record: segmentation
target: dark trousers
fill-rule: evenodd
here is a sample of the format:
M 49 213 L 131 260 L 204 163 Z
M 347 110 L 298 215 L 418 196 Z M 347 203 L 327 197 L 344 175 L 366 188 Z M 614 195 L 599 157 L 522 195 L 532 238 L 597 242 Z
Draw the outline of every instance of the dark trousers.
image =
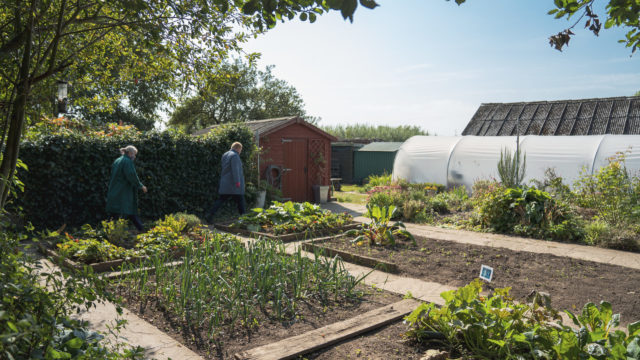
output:
M 241 215 L 245 213 L 245 202 L 244 195 L 238 194 L 220 194 L 218 199 L 214 203 L 208 212 L 209 216 L 213 217 L 215 214 L 223 204 L 225 202 L 232 199 L 236 202 L 237 207 L 240 214 Z
M 131 221 L 138 231 L 144 231 L 143 226 L 141 220 L 138 215 L 129 215 L 115 214 L 111 214 L 111 218 L 114 219 L 127 219 Z

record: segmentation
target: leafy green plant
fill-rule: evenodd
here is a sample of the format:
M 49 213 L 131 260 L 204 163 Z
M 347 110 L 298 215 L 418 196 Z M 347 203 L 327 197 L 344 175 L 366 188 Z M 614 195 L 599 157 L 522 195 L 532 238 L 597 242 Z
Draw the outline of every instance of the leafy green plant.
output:
M 385 173 L 381 175 L 377 175 L 373 174 L 368 176 L 365 180 L 361 191 L 366 192 L 370 191 L 373 188 L 379 186 L 387 186 L 391 185 L 392 181 L 392 175 L 385 172 Z
M 319 205 L 306 202 L 302 203 L 289 202 L 284 203 L 274 202 L 268 209 L 254 208 L 251 212 L 240 217 L 237 221 L 232 224 L 232 227 L 238 227 L 254 231 L 266 230 L 271 231 L 276 235 L 300 232 L 324 232 L 343 227 L 352 222 L 352 216 L 346 213 L 339 214 L 335 214 L 327 210 L 321 209 Z
M 526 154 L 522 155 L 519 150 L 513 153 L 505 148 L 501 152 L 499 162 L 498 160 L 497 168 L 500 179 L 503 185 L 508 188 L 518 188 L 525 176 L 526 168 Z
M 102 221 L 102 229 L 107 240 L 111 243 L 117 246 L 122 246 L 127 245 L 132 235 L 129 232 L 129 221 L 125 219 L 109 220 L 108 222 L 107 220 Z
M 501 233 L 514 233 L 520 235 L 547 238 L 545 237 L 566 241 L 575 241 L 583 238 L 583 226 L 571 208 L 566 204 L 557 202 L 547 193 L 534 188 L 508 188 L 494 187 L 491 191 L 485 194 L 478 208 L 478 212 L 482 226 Z
M 629 324 L 626 332 L 613 329 L 619 325 L 619 315 L 613 315 L 610 303 L 602 302 L 600 308 L 591 303 L 586 304 L 579 316 L 566 312 L 580 329 L 576 330 L 562 324 L 557 310 L 553 309 L 549 295 L 535 292 L 527 299 L 527 303 L 517 303 L 509 296 L 509 288 L 497 289 L 488 297 L 482 295 L 482 282 L 477 278 L 472 283 L 457 290 L 444 292 L 440 295 L 445 301 L 444 306 L 439 307 L 432 303 L 422 304 L 405 318 L 410 328 L 406 336 L 419 342 L 436 344 L 447 348 L 452 352 L 467 357 L 482 359 L 640 359 L 640 322 Z
M 30 258 L 20 251 L 19 236 L 2 231 L 0 236 L 0 287 L 2 295 L 0 299 L 0 359 L 142 359 L 144 354 L 142 348 L 127 348 L 120 345 L 108 346 L 103 335 L 87 329 L 85 324 L 75 318 L 74 313 L 92 306 L 95 301 L 105 299 L 112 301 L 117 300 L 105 292 L 105 283 L 89 272 L 81 272 L 69 274 L 56 270 L 45 271 Z M 122 325 L 118 322 L 113 330 L 116 336 Z
M 135 252 L 115 245 L 105 240 L 89 239 L 76 239 L 67 234 L 68 238 L 66 241 L 57 244 L 57 249 L 60 255 L 84 262 L 89 264 L 93 263 L 125 258 L 135 256 Z
M 353 229 L 344 233 L 348 236 L 355 236 L 352 242 L 357 243 L 361 241 L 367 241 L 369 245 L 395 246 L 396 242 L 396 238 L 406 239 L 411 240 L 414 245 L 416 240 L 413 235 L 405 229 L 405 225 L 399 221 L 392 224 L 390 222 L 397 210 L 396 206 L 381 207 L 367 204 L 367 211 L 366 216 L 370 218 L 371 222 L 362 224 L 359 229 Z
M 627 226 L 640 218 L 640 179 L 630 176 L 626 168 L 624 153 L 620 153 L 608 160 L 608 164 L 600 169 L 592 175 L 584 170 L 580 178 L 575 185 L 578 204 L 583 207 L 595 209 L 599 218 L 613 226 Z

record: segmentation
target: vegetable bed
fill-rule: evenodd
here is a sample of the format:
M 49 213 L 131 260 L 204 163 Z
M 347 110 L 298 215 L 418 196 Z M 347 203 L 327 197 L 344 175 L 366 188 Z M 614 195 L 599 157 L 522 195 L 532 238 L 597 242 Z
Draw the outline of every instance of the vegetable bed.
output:
M 352 216 L 346 213 L 336 214 L 322 209 L 317 205 L 306 202 L 302 203 L 289 202 L 283 203 L 275 202 L 267 209 L 258 208 L 252 209 L 250 213 L 243 215 L 235 222 L 228 224 L 216 224 L 216 228 L 228 232 L 255 237 L 263 237 L 286 241 L 291 241 L 338 234 L 358 226 L 358 223 L 354 222 Z
M 628 268 L 551 255 L 480 246 L 416 237 L 416 244 L 406 241 L 398 241 L 392 246 L 370 245 L 363 241 L 353 242 L 354 238 L 343 237 L 330 239 L 314 244 L 376 259 L 387 261 L 396 264 L 401 275 L 454 286 L 463 286 L 478 277 L 481 265 L 493 266 L 494 272 L 492 282 L 485 285 L 488 289 L 504 287 L 512 287 L 511 293 L 516 300 L 522 300 L 534 290 L 550 294 L 554 307 L 569 310 L 581 309 L 588 302 L 599 303 L 604 300 L 610 302 L 615 310 L 621 314 L 621 323 L 626 324 L 640 320 L 640 271 Z
M 113 290 L 123 298 L 127 307 L 196 352 L 208 359 L 231 359 L 235 353 L 279 340 L 336 322 L 399 300 L 398 296 L 368 288 L 361 284 L 362 277 L 357 279 L 348 274 L 339 259 L 305 258 L 300 251 L 292 255 L 287 255 L 281 242 L 266 240 L 244 245 L 238 242 L 222 242 L 212 241 L 210 245 L 186 249 L 183 264 L 172 267 L 156 266 L 154 275 L 144 271 L 127 274 L 113 283 Z

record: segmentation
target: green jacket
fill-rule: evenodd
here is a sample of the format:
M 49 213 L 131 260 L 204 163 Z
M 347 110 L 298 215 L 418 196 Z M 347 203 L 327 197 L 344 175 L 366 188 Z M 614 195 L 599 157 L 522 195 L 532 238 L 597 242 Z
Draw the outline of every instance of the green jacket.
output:
M 110 213 L 122 215 L 138 215 L 138 189 L 141 189 L 143 186 L 138 177 L 132 160 L 127 155 L 123 155 L 115 160 L 112 166 L 111 175 L 107 196 L 106 211 Z

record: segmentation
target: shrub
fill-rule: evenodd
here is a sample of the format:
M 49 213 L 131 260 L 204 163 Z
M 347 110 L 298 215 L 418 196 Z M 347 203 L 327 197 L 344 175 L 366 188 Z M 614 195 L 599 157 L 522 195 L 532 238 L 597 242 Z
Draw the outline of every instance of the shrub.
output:
M 94 224 L 107 217 L 105 210 L 105 201 L 112 163 L 119 156 L 118 149 L 130 143 L 140 150 L 135 165 L 140 179 L 149 189 L 148 193 L 139 195 L 139 205 L 141 216 L 158 219 L 166 214 L 185 211 L 202 215 L 211 204 L 218 188 L 221 156 L 234 140 L 244 143 L 244 150 L 241 155 L 245 169 L 245 177 L 248 183 L 255 178 L 255 165 L 249 161 L 255 149 L 253 135 L 244 125 L 227 125 L 214 129 L 208 136 L 196 138 L 174 132 L 150 133 L 141 135 L 103 136 L 89 136 L 82 134 L 42 135 L 25 141 L 21 144 L 20 157 L 29 166 L 29 171 L 21 170 L 17 176 L 24 182 L 25 193 L 16 200 L 16 206 L 22 206 L 26 216 L 37 227 L 57 228 L 66 223 L 71 226 L 87 223 Z M 251 203 L 255 195 L 247 192 L 247 202 Z
M 482 226 L 501 233 L 510 233 L 541 238 L 551 238 L 564 241 L 574 241 L 583 238 L 583 228 L 573 210 L 566 204 L 557 202 L 547 193 L 534 188 L 517 189 L 511 188 L 504 190 L 500 187 L 496 187 L 482 196 L 483 200 L 480 204 L 478 210 Z
M 591 175 L 583 171 L 580 178 L 575 184 L 578 204 L 584 207 L 596 209 L 598 217 L 614 226 L 627 226 L 638 219 L 640 214 L 640 191 L 640 179 L 629 175 L 625 165 L 625 155 L 621 153 L 609 159 L 609 163 L 598 170 L 595 174 Z
M 373 188 L 379 186 L 387 186 L 391 185 L 392 179 L 392 175 L 385 173 L 381 175 L 371 175 L 366 178 L 364 182 L 363 191 L 367 192 Z
M 640 243 L 638 240 L 638 234 L 628 228 L 612 227 L 606 222 L 600 219 L 596 219 L 585 226 L 585 241 L 589 244 L 607 248 L 632 251 L 640 250 Z
M 405 203 L 402 209 L 402 215 L 404 220 L 410 221 L 414 219 L 425 207 L 424 203 L 418 200 L 409 200 L 409 201 Z
M 44 271 L 23 253 L 18 250 L 20 246 L 15 235 L 2 231 L 0 236 L 0 287 L 2 294 L 0 298 L 0 359 L 143 359 L 143 349 L 126 349 L 116 345 L 116 349 L 109 349 L 101 334 L 88 330 L 82 322 L 72 317 L 75 312 L 90 307 L 96 299 L 105 299 L 105 283 L 88 273 L 77 273 L 72 276 L 62 272 Z M 114 334 L 119 330 L 120 324 L 114 328 Z M 111 296 L 109 300 L 116 301 Z
M 101 222 L 104 234 L 104 235 L 109 242 L 113 244 L 118 246 L 122 246 L 127 245 L 131 237 L 129 231 L 129 224 L 128 220 L 124 219 L 118 219 L 109 221 L 105 220 Z

